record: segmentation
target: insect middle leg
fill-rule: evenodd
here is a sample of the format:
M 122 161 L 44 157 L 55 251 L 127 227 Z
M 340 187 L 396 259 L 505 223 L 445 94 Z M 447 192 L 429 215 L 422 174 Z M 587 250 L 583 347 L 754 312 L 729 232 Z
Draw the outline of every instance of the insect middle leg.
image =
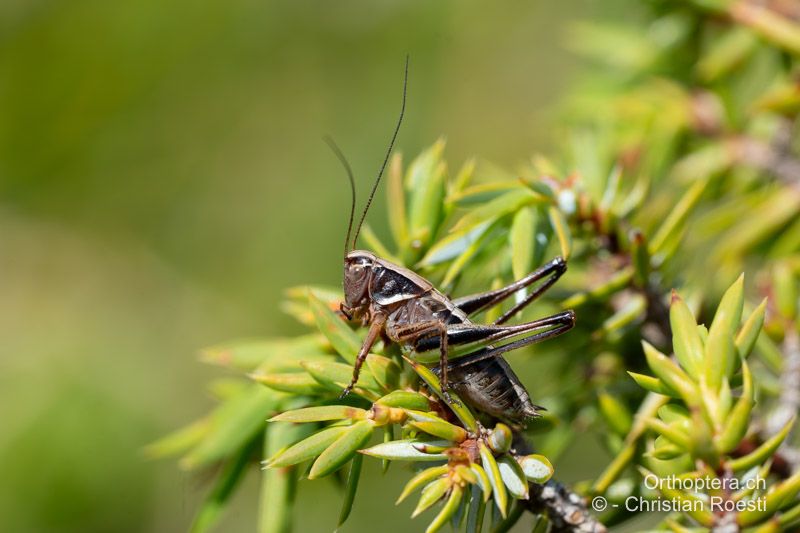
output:
M 470 315 L 497 305 L 513 294 L 543 279 L 546 280 L 538 286 L 522 301 L 518 303 L 496 320 L 493 324 L 503 324 L 549 289 L 563 274 L 567 268 L 566 262 L 562 257 L 557 257 L 525 277 L 499 289 L 471 295 L 452 300 L 454 304 L 466 313 Z
M 450 403 L 452 402 L 449 392 L 450 385 L 447 372 L 449 351 L 448 327 L 438 319 L 405 326 L 397 327 L 393 330 L 393 334 L 398 341 L 402 343 L 407 343 L 415 347 L 413 348 L 419 351 L 417 347 L 428 338 L 433 339 L 438 345 L 440 352 L 440 366 L 441 370 L 440 383 L 445 400 Z

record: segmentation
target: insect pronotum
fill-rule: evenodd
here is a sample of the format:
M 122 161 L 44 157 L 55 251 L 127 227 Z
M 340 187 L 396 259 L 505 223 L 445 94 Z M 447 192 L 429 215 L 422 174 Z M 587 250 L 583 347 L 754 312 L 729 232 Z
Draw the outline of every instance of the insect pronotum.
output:
M 538 415 L 537 407 L 533 405 L 527 391 L 501 354 L 562 334 L 575 326 L 575 314 L 569 310 L 537 320 L 516 325 L 503 325 L 510 319 L 550 288 L 566 270 L 566 261 L 557 257 L 525 277 L 501 288 L 452 300 L 436 289 L 433 284 L 413 271 L 385 260 L 368 251 L 355 249 L 359 232 L 384 172 L 397 137 L 406 107 L 408 76 L 408 57 L 406 63 L 401 111 L 385 157 L 351 241 L 356 199 L 354 178 L 349 164 L 341 151 L 331 139 L 325 139 L 346 170 L 351 189 L 351 208 L 344 250 L 344 269 L 343 284 L 345 300 L 340 305 L 340 311 L 349 320 L 359 320 L 369 328 L 354 365 L 352 380 L 341 395 L 346 396 L 357 382 L 361 367 L 374 343 L 383 336 L 413 352 L 440 351 L 438 371 L 446 400 L 453 401 L 447 392 L 451 387 L 470 405 L 497 418 L 519 423 Z M 509 297 L 537 283 L 528 295 L 490 324 L 474 323 L 470 316 L 500 304 Z M 450 346 L 473 345 L 476 350 L 455 360 L 449 361 Z

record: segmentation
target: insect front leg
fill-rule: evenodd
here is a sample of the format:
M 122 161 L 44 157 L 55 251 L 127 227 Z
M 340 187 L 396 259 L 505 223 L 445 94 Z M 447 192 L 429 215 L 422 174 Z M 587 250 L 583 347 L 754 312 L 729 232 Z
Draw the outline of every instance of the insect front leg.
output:
M 361 368 L 372 347 L 380 335 L 384 328 L 387 318 L 383 312 L 373 314 L 369 329 L 356 359 L 353 369 L 353 375 L 349 384 L 340 395 L 340 399 L 345 397 L 351 392 L 358 380 Z
M 525 277 L 499 289 L 467 296 L 453 300 L 454 304 L 466 313 L 470 315 L 497 305 L 513 294 L 543 279 L 546 280 L 538 286 L 522 301 L 517 304 L 493 323 L 498 324 L 503 324 L 549 289 L 563 274 L 567 268 L 566 262 L 562 257 L 557 257 Z

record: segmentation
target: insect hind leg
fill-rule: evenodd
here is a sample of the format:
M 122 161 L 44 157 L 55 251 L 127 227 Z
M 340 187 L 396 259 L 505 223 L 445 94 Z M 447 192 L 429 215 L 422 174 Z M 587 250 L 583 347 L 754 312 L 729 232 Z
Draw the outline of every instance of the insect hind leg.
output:
M 497 346 L 487 346 L 467 355 L 461 357 L 448 364 L 448 371 L 459 366 L 468 365 L 482 360 L 500 356 L 504 353 L 511 351 L 558 336 L 573 328 L 575 324 L 575 313 L 569 310 L 532 323 L 509 327 L 507 330 L 515 335 L 519 335 L 526 326 L 532 330 L 539 329 L 541 323 L 547 322 L 555 326 L 551 329 L 537 332 L 512 342 Z M 503 338 L 498 336 L 493 340 L 500 340 Z
M 478 343 L 486 345 L 524 335 L 541 340 L 557 335 L 573 327 L 575 321 L 574 312 L 570 310 L 530 322 L 508 326 L 500 325 L 462 324 L 454 324 L 447 326 L 447 341 L 451 346 Z M 439 336 L 429 335 L 417 340 L 414 347 L 418 351 L 426 351 L 436 349 L 441 345 Z

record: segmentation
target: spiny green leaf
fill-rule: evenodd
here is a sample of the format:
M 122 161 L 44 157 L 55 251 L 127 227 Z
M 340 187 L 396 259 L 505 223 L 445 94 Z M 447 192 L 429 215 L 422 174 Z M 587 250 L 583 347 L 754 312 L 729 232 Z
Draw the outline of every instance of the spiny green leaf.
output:
M 533 262 L 534 248 L 536 241 L 536 237 L 534 233 L 534 228 L 536 220 L 535 210 L 530 207 L 522 207 L 515 215 L 510 229 L 509 238 L 512 254 L 512 272 L 515 279 L 520 279 L 529 273 L 533 267 Z
M 362 420 L 366 418 L 367 411 L 356 407 L 341 405 L 327 405 L 325 406 L 316 406 L 287 411 L 279 414 L 270 419 L 271 422 L 287 422 L 300 423 L 325 421 L 345 419 Z
M 345 490 L 345 495 L 340 512 L 338 523 L 338 527 L 342 526 L 346 521 L 349 516 L 352 509 L 360 478 L 363 459 L 363 455 L 359 454 L 355 454 L 351 462 L 351 466 L 348 473 Z
M 681 448 L 688 450 L 691 448 L 690 438 L 679 428 L 665 423 L 657 419 L 648 419 L 646 423 L 648 427 Z
M 554 472 L 554 468 L 548 459 L 542 455 L 535 454 L 516 458 L 517 459 L 527 479 L 536 483 L 543 484 L 551 478 Z
M 627 373 L 635 380 L 638 385 L 648 391 L 667 396 L 678 398 L 681 396 L 675 391 L 668 387 L 657 378 L 629 371 Z
M 494 181 L 472 185 L 451 194 L 447 199 L 448 203 L 456 205 L 460 207 L 470 207 L 474 205 L 485 205 L 485 204 L 509 191 L 515 190 L 520 187 L 520 181 L 516 180 L 510 180 Z
M 470 211 L 461 218 L 452 228 L 451 232 L 459 232 L 487 222 L 492 222 L 503 216 L 513 213 L 524 206 L 533 204 L 543 202 L 544 198 L 534 193 L 529 189 L 519 185 L 519 186 L 484 204 Z
M 676 445 L 667 440 L 662 436 L 658 436 L 655 441 L 653 451 L 649 454 L 655 458 L 664 461 L 668 461 L 681 456 L 687 453 L 687 450 Z
M 659 490 L 664 498 L 678 502 L 689 502 L 686 513 L 703 526 L 710 527 L 714 522 L 714 515 L 706 508 L 708 507 L 701 497 L 693 493 L 687 492 L 673 488 L 669 483 L 660 483 Z M 644 470 L 644 475 L 654 475 Z
M 492 533 L 508 533 L 519 521 L 527 506 L 519 501 L 515 501 L 510 511 L 507 516 L 493 525 Z
M 443 527 L 457 511 L 461 502 L 464 490 L 458 485 L 454 485 L 451 489 L 451 491 L 447 501 L 439 513 L 430 524 L 426 530 L 426 533 L 434 533 Z
M 426 461 L 439 461 L 446 458 L 446 455 L 442 453 L 427 453 L 419 450 L 420 446 L 424 446 L 427 442 L 416 439 L 406 439 L 404 440 L 398 440 L 386 443 L 382 443 L 360 451 L 361 453 L 382 459 L 395 460 Z
M 251 374 L 250 376 L 253 380 L 266 386 L 276 391 L 299 395 L 317 395 L 324 392 L 328 389 L 306 372 L 291 372 L 289 373 L 265 374 Z
M 430 400 L 424 395 L 420 393 L 411 391 L 395 390 L 384 396 L 376 402 L 386 406 L 409 409 L 419 411 L 427 411 L 430 407 Z
M 734 261 L 738 263 L 742 255 L 751 253 L 765 241 L 771 239 L 774 234 L 796 219 L 800 210 L 800 194 L 790 189 L 782 188 L 772 190 L 768 199 L 763 201 L 723 235 L 715 240 L 715 248 L 711 256 L 718 257 L 720 261 L 727 262 Z
M 427 468 L 421 471 L 413 477 L 405 486 L 402 492 L 398 498 L 396 504 L 400 503 L 414 491 L 430 482 L 436 478 L 440 477 L 448 473 L 449 469 L 447 465 Z
M 605 189 L 599 206 L 600 210 L 604 212 L 610 211 L 617 202 L 620 191 L 623 170 L 621 165 L 615 164 L 609 173 L 606 179 Z
M 733 398 L 731 390 L 730 381 L 727 377 L 724 377 L 718 395 L 718 407 L 717 405 L 718 413 L 716 419 L 718 422 L 716 429 L 718 431 L 719 427 L 723 426 L 730 412 L 732 404 Z
M 319 456 L 312 466 L 307 479 L 314 479 L 325 476 L 337 470 L 352 457 L 354 453 L 367 443 L 373 432 L 373 426 L 370 420 L 362 420 L 351 426 Z
M 290 533 L 292 529 L 292 509 L 299 472 L 297 468 L 284 468 L 265 468 L 262 473 L 262 479 L 260 495 L 259 533 Z M 263 452 L 265 456 L 270 457 L 277 455 L 279 451 L 307 436 L 310 429 L 309 426 L 290 424 L 270 424 L 265 432 Z
M 507 506 L 508 500 L 507 493 L 497 462 L 489 449 L 482 441 L 479 445 L 479 449 L 482 465 L 489 479 L 492 488 L 494 500 L 498 509 L 503 517 L 505 518 L 507 511 Z
M 368 223 L 364 223 L 361 229 L 360 236 L 364 241 L 368 249 L 372 250 L 380 257 L 393 263 L 402 265 L 403 261 L 390 252 L 389 248 L 384 244 Z
M 428 484 L 423 490 L 419 501 L 412 514 L 412 518 L 414 518 L 426 510 L 442 498 L 450 488 L 450 481 L 446 478 L 439 478 Z
M 758 42 L 752 32 L 740 27 L 732 27 L 717 39 L 711 40 L 708 49 L 696 66 L 696 70 L 704 81 L 713 81 L 736 68 L 756 49 Z
M 722 299 L 709 330 L 709 335 L 706 343 L 705 372 L 706 383 L 714 392 L 718 391 L 724 376 L 730 377 L 733 373 L 738 355 L 735 348 L 734 341 L 741 317 L 743 304 L 743 276 L 740 276 L 736 282 L 727 290 Z
M 551 225 L 558 240 L 562 257 L 566 260 L 570 257 L 572 245 L 572 238 L 570 230 L 562 212 L 557 207 L 549 207 L 548 212 Z
M 266 463 L 266 467 L 273 468 L 284 467 L 300 463 L 318 456 L 334 442 L 349 430 L 350 426 L 337 426 L 324 429 L 319 431 L 271 457 Z
M 468 466 L 464 464 L 456 464 L 453 468 L 456 475 L 470 484 L 474 484 L 478 482 L 478 478 L 476 473 Z
M 241 393 L 248 385 L 247 381 L 243 380 L 239 378 L 227 377 L 212 380 L 208 385 L 208 389 L 215 399 L 222 401 L 225 401 Z
M 695 181 L 678 202 L 667 216 L 657 232 L 650 241 L 650 254 L 654 256 L 662 252 L 666 242 L 680 232 L 682 226 L 692 210 L 699 200 L 709 181 L 706 177 L 705 179 Z
M 325 336 L 340 356 L 346 360 L 350 365 L 354 363 L 361 347 L 361 341 L 357 335 L 350 329 L 344 321 L 313 293 L 309 291 L 308 297 L 310 306 L 315 318 L 318 328 Z
M 144 452 L 147 457 L 152 458 L 160 458 L 182 453 L 194 446 L 201 441 L 210 429 L 211 424 L 209 418 L 202 418 L 161 438 L 145 447 Z
M 203 533 L 210 530 L 217 522 L 227 505 L 229 499 L 235 488 L 243 476 L 249 458 L 253 450 L 253 446 L 246 446 L 227 461 L 213 488 L 204 501 L 190 528 L 191 533 Z
M 472 180 L 474 176 L 476 166 L 476 162 L 474 158 L 470 158 L 463 163 L 454 180 L 450 183 L 450 187 L 448 191 L 448 197 L 446 200 L 446 204 L 451 206 L 452 202 L 452 198 L 456 195 L 461 193 L 469 184 Z
M 453 443 L 446 440 L 439 439 L 437 440 L 426 440 L 415 443 L 413 447 L 419 451 L 428 454 L 438 454 L 443 453 L 452 448 L 453 448 Z M 412 429 L 415 433 L 417 431 Z
M 497 463 L 501 477 L 510 494 L 517 499 L 528 499 L 529 494 L 528 489 L 528 483 L 526 476 L 518 462 L 509 455 L 504 455 L 497 460 Z
M 567 42 L 571 50 L 590 59 L 601 62 L 604 67 L 624 71 L 632 71 L 643 70 L 657 58 L 657 52 L 653 42 L 645 35 L 619 23 L 603 23 L 602 22 L 579 22 L 571 24 Z M 581 144 L 575 151 L 579 150 L 586 147 Z
M 762 328 L 764 321 L 767 303 L 766 297 L 751 314 L 745 322 L 736 338 L 735 344 L 740 358 L 743 360 L 747 358 L 755 346 Z
M 798 295 L 797 280 L 795 274 L 792 270 L 787 262 L 779 262 L 772 267 L 772 281 L 776 310 L 783 320 L 792 321 L 797 317 Z
M 778 511 L 792 503 L 796 496 L 800 490 L 800 472 L 798 472 L 780 483 L 764 496 L 765 500 L 764 505 L 764 509 L 747 509 L 737 514 L 737 523 L 742 526 L 749 526 L 757 524 L 764 520 L 774 516 Z
M 750 420 L 750 414 L 755 402 L 754 399 L 754 389 L 752 381 L 752 377 L 747 363 L 743 361 L 743 391 L 741 396 L 737 401 L 730 415 L 726 419 L 723 431 L 719 436 L 715 443 L 719 452 L 723 454 L 728 453 L 735 449 L 739 444 L 747 431 Z
M 780 431 L 762 444 L 754 451 L 744 456 L 731 460 L 727 466 L 735 472 L 748 470 L 763 463 L 771 457 L 788 435 L 796 419 L 792 418 Z
M 751 105 L 753 111 L 757 112 L 766 111 L 795 116 L 800 110 L 800 90 L 795 83 L 784 81 L 778 81 L 762 93 Z M 774 250 L 785 251 L 784 243 L 776 243 Z M 788 235 L 791 231 L 786 231 L 782 237 L 792 238 Z
M 670 388 L 678 392 L 687 404 L 692 405 L 696 404 L 698 397 L 698 391 L 696 386 L 689 377 L 678 365 L 661 353 L 648 343 L 643 341 L 642 343 L 647 361 L 651 369 L 662 382 Z
M 473 432 L 477 431 L 478 426 L 474 416 L 466 406 L 453 391 L 449 391 L 449 395 L 453 402 L 448 404 L 449 407 L 467 429 Z M 447 404 L 438 377 L 428 368 L 405 357 L 403 358 L 408 362 L 423 381 L 427 384 L 430 389 Z
M 687 429 L 691 425 L 690 414 L 688 410 L 684 406 L 672 403 L 661 406 L 658 410 L 658 416 L 668 424 L 679 424 Z
M 620 435 L 627 435 L 632 425 L 632 415 L 625 405 L 615 397 L 605 392 L 601 392 L 598 396 L 598 402 L 601 413 L 604 419 L 611 429 Z
M 475 480 L 470 482 L 478 486 L 482 494 L 482 501 L 484 502 L 488 501 L 492 493 L 492 487 L 489 479 L 484 469 L 477 463 L 470 463 L 469 469 L 474 476 Z M 476 495 L 475 491 L 473 491 L 473 495 Z
M 612 483 L 617 480 L 635 456 L 638 442 L 647 429 L 645 422 L 648 418 L 655 416 L 659 409 L 669 401 L 668 397 L 658 394 L 648 393 L 634 416 L 634 423 L 630 432 L 626 438 L 623 447 L 594 483 L 591 488 L 591 494 L 604 494 Z
M 789 509 L 782 512 L 779 516 L 779 525 L 787 530 L 792 527 L 796 527 L 800 518 L 800 503 L 797 504 Z
M 496 453 L 504 453 L 508 451 L 512 445 L 513 437 L 512 430 L 505 424 L 499 422 L 489 434 L 487 439 L 487 443 L 491 450 Z
M 800 54 L 800 25 L 791 19 L 780 14 L 777 10 L 755 4 L 743 3 L 732 3 L 727 10 L 736 21 L 745 25 L 766 40 L 782 48 L 796 56 Z
M 369 354 L 366 359 L 366 364 L 371 374 L 382 388 L 386 390 L 390 390 L 396 387 L 400 376 L 401 370 L 397 363 L 391 359 L 379 355 Z
M 560 306 L 565 309 L 578 307 L 592 301 L 604 301 L 610 298 L 614 294 L 628 286 L 633 278 L 634 274 L 632 267 L 625 267 L 612 276 L 603 283 L 587 291 L 577 293 L 563 301 Z
M 411 415 L 408 425 L 414 427 L 432 436 L 438 437 L 454 443 L 459 443 L 464 441 L 467 437 L 467 432 L 462 428 L 449 423 L 443 420 L 429 419 L 422 419 Z
M 454 443 L 462 442 L 464 440 L 466 432 L 461 428 L 447 424 L 446 422 L 409 422 L 408 425 L 432 436 L 441 438 Z
M 453 259 L 460 256 L 473 245 L 477 243 L 491 225 L 491 220 L 459 231 L 454 231 L 439 241 L 429 249 L 425 256 L 419 262 L 419 267 L 430 267 Z
M 651 269 L 651 257 L 646 243 L 646 239 L 642 232 L 637 229 L 631 232 L 631 255 L 635 276 L 635 280 L 639 287 L 646 287 Z
M 601 335 L 613 341 L 619 338 L 630 325 L 644 321 L 647 309 L 647 300 L 643 295 L 637 294 L 633 294 L 626 298 L 626 299 L 621 307 L 609 317 L 605 319 L 596 335 Z
M 200 443 L 182 459 L 181 464 L 188 469 L 210 464 L 230 455 L 260 432 L 266 425 L 265 419 L 278 408 L 283 395 L 257 384 L 253 384 L 241 393 L 218 407 L 211 416 L 211 427 Z
M 546 253 L 553 235 L 553 229 L 546 212 L 546 205 L 541 205 L 536 207 L 536 221 L 534 231 L 532 235 L 533 243 L 533 248 L 531 265 L 539 265 L 544 262 Z
M 284 368 L 288 362 L 293 362 L 304 356 L 322 352 L 321 338 L 317 333 L 293 338 L 257 339 L 250 339 L 231 341 L 204 349 L 201 354 L 204 361 L 242 370 L 250 371 L 262 365 L 266 365 L 270 371 Z
M 284 291 L 286 298 L 280 305 L 281 311 L 293 317 L 299 322 L 305 326 L 314 327 L 317 323 L 308 301 L 308 293 L 311 292 L 318 298 L 324 302 L 329 306 L 337 304 L 342 300 L 342 288 L 323 285 L 298 285 L 300 286 L 290 287 Z M 324 336 L 317 334 L 313 335 L 319 346 L 319 350 L 324 351 L 327 347 Z M 275 363 L 281 364 L 281 357 L 275 358 Z M 301 353 L 299 355 L 303 356 L 305 354 Z
M 672 342 L 675 355 L 683 368 L 692 376 L 700 376 L 704 358 L 704 349 L 703 342 L 697 330 L 697 322 L 689 308 L 677 292 L 673 291 L 670 309 L 670 324 L 672 331 Z
M 394 425 L 388 424 L 383 427 L 383 443 L 388 443 L 394 441 Z M 387 459 L 381 459 L 381 465 L 382 473 L 384 474 L 388 471 L 391 461 Z
M 472 485 L 471 490 L 469 507 L 467 516 L 466 533 L 479 533 L 482 531 L 483 521 L 486 505 L 485 506 L 486 499 L 481 499 L 479 493 L 480 489 Z
M 387 205 L 389 225 L 396 244 L 402 249 L 408 244 L 408 223 L 406 209 L 405 194 L 403 186 L 402 158 L 399 154 L 393 154 L 387 173 Z
M 769 369 L 779 375 L 783 371 L 784 363 L 783 355 L 780 349 L 768 335 L 759 335 L 756 339 L 756 343 L 755 345 L 761 361 L 763 361 Z
M 342 387 L 346 385 L 350 382 L 353 372 L 353 368 L 347 364 L 322 361 L 305 361 L 300 364 L 314 379 L 323 384 L 334 383 Z M 357 384 L 358 386 L 375 391 L 380 391 L 380 386 L 375 378 L 368 369 L 362 367 Z
M 467 246 L 464 250 L 450 265 L 446 272 L 442 282 L 442 287 L 449 287 L 460 274 L 464 268 L 478 253 L 485 245 L 488 240 L 495 238 L 497 231 L 498 223 L 492 223 L 487 230 L 483 232 L 472 242 Z
M 406 185 L 410 193 L 408 228 L 410 242 L 415 243 L 415 248 L 424 248 L 430 242 L 437 230 L 441 220 L 443 201 L 445 193 L 446 165 L 441 159 L 441 155 L 444 148 L 444 140 L 439 140 L 433 147 L 423 153 L 413 161 L 409 169 L 409 175 L 406 181 Z

